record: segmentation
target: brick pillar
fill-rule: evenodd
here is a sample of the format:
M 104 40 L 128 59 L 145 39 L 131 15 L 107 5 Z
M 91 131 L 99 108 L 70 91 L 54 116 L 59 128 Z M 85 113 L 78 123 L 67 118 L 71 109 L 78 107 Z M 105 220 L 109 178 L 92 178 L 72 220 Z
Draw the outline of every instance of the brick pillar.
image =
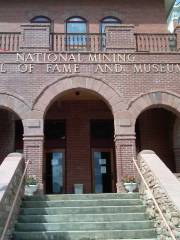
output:
M 134 52 L 136 49 L 136 39 L 134 33 L 134 25 L 116 25 L 114 26 L 108 26 L 105 28 L 106 36 L 106 50 L 108 51 L 119 50 L 122 52 Z
M 24 121 L 23 119 L 24 127 L 24 136 L 23 141 L 24 139 L 24 155 L 26 163 L 30 159 L 31 163 L 29 166 L 28 171 L 28 175 L 34 175 L 36 176 L 39 183 L 39 190 L 43 191 L 43 153 L 44 145 L 43 126 L 43 120 L 39 119 L 25 119 Z
M 50 24 L 46 24 L 38 23 L 40 24 L 35 23 L 37 24 L 25 24 L 21 25 L 21 34 L 20 49 L 28 51 L 49 51 L 51 47 L 50 44 Z
M 118 134 L 120 135 L 115 135 L 115 144 L 116 158 L 116 162 L 117 180 L 117 191 L 123 191 L 122 182 L 122 177 L 126 175 L 131 175 L 131 176 L 135 174 L 135 170 L 133 166 L 132 159 L 134 156 L 135 158 L 135 136 L 134 134 L 130 135 L 126 135 L 122 134 L 123 135 Z
M 177 51 L 180 51 L 180 25 L 179 25 L 177 26 L 176 27 L 174 32 L 177 34 Z

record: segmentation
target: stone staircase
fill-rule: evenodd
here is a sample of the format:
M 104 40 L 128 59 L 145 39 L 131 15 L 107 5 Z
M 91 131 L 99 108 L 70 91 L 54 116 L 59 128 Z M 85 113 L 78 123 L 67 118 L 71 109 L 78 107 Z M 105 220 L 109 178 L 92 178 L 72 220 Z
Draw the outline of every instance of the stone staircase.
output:
M 43 239 L 52 240 L 99 240 L 132 239 L 147 239 L 156 240 L 156 232 L 153 226 L 153 222 L 149 220 L 145 212 L 145 207 L 140 199 L 138 194 L 124 194 L 87 194 L 77 195 L 73 194 L 61 195 L 50 195 L 26 197 L 22 204 L 19 217 L 15 227 L 14 239 L 19 240 L 45 240 Z

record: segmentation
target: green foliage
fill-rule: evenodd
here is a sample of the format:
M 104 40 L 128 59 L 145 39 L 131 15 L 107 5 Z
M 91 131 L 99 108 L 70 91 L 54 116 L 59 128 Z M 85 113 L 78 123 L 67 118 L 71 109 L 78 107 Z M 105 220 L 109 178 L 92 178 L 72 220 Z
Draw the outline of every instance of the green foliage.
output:
M 130 182 L 135 183 L 136 181 L 136 180 L 134 176 L 131 176 L 127 175 L 123 177 L 122 180 L 124 183 L 132 183 Z
M 27 176 L 25 180 L 25 185 L 29 185 L 27 186 L 32 185 L 36 185 L 37 183 L 37 181 L 35 177 L 33 176 Z

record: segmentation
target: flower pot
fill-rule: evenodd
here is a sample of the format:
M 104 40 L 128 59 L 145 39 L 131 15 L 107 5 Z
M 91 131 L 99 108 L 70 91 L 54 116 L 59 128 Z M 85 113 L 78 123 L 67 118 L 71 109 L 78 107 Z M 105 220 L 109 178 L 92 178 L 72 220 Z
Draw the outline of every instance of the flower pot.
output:
M 25 185 L 25 195 L 29 196 L 33 196 L 33 194 L 37 191 L 38 185 Z
M 125 181 L 124 185 L 125 189 L 129 192 L 127 193 L 133 193 L 134 189 L 135 191 L 137 187 L 137 183 L 132 182 L 126 183 Z

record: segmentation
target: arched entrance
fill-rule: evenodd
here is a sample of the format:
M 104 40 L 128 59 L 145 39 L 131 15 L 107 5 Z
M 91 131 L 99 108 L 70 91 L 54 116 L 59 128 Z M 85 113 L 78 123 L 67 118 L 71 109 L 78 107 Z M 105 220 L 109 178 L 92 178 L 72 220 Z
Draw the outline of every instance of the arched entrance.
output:
M 111 111 L 107 105 L 97 93 L 86 89 L 79 88 L 76 88 L 63 92 L 60 96 L 56 97 L 49 107 L 44 118 L 44 133 L 45 137 L 44 150 L 44 165 L 45 189 L 46 193 L 72 193 L 79 190 L 80 192 L 82 185 L 84 193 L 114 192 L 116 180 L 115 171 L 114 136 L 114 119 Z
M 161 159 L 169 168 L 172 172 L 176 172 L 176 165 L 174 153 L 174 144 L 173 140 L 174 136 L 174 127 L 175 121 L 177 117 L 174 113 L 168 110 L 161 107 L 158 107 L 158 108 L 154 106 L 153 108 L 146 110 L 140 114 L 136 122 L 136 146 L 137 152 L 138 152 L 145 149 L 150 149 L 156 152 L 156 153 Z
M 128 110 L 132 117 L 132 122 L 133 122 L 136 134 L 136 142 L 137 152 L 144 149 L 151 149 L 155 151 L 166 164 L 173 172 L 180 172 L 179 164 L 180 148 L 179 134 L 178 133 L 180 115 L 179 112 L 180 100 L 180 96 L 179 96 L 172 92 L 160 91 L 155 92 L 151 92 L 140 95 L 140 96 L 132 101 L 129 105 Z
M 21 119 L 13 112 L 7 109 L 1 107 L 0 112 L 0 158 L 0 165 L 4 159 L 9 153 L 14 152 L 23 152 L 23 127 Z

